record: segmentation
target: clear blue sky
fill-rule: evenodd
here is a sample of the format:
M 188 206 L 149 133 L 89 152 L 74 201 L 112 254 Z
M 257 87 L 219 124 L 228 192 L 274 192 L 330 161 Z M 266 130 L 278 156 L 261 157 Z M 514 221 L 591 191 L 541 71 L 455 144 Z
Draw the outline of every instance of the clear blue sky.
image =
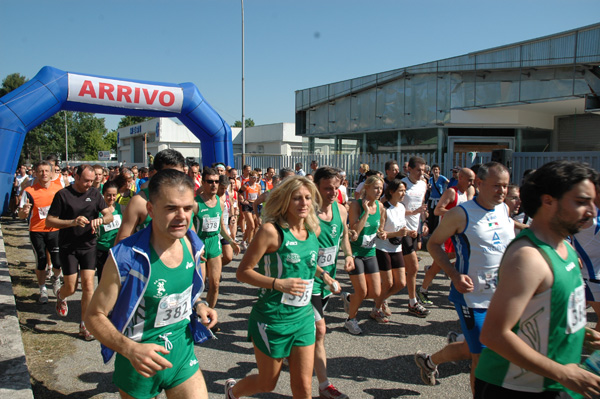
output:
M 307 0 L 245 0 L 246 71 L 246 115 L 259 124 L 294 122 L 296 90 L 450 57 L 555 33 L 600 22 L 600 0 L 495 1 Z M 15 71 L 31 79 L 45 64 L 67 71 L 169 83 L 192 82 L 228 123 L 241 119 L 241 6 L 239 0 L 146 0 L 96 1 L 0 0 L 0 80 Z M 107 128 L 115 129 L 120 116 L 107 116 Z

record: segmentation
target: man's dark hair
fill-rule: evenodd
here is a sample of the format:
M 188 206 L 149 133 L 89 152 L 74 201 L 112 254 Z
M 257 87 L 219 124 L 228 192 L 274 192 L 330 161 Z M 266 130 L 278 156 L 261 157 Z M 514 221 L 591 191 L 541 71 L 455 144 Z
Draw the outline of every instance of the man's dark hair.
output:
M 219 175 L 218 171 L 216 169 L 212 168 L 204 168 L 202 174 L 202 178 L 203 182 L 205 180 L 207 176 L 218 175 Z
M 384 166 L 384 170 L 391 170 L 391 169 L 394 165 L 398 165 L 397 161 L 395 160 L 390 160 L 386 162 Z
M 82 164 L 78 166 L 76 171 L 76 175 L 81 176 L 84 170 L 89 170 L 93 172 L 94 172 L 94 170 L 92 166 L 88 164 Z
M 365 177 L 373 176 L 376 175 L 380 175 L 378 174 L 382 173 L 376 170 L 370 170 L 365 173 Z
M 340 176 L 338 170 L 335 169 L 331 167 L 325 166 L 326 167 L 321 167 L 316 170 L 314 176 L 314 184 L 318 186 L 321 179 L 322 180 L 326 179 L 339 178 Z
M 521 207 L 528 216 L 533 217 L 541 205 L 541 196 L 545 194 L 560 200 L 565 193 L 569 191 L 577 184 L 585 180 L 589 180 L 595 185 L 598 179 L 598 173 L 586 164 L 579 162 L 564 160 L 558 160 L 547 163 L 526 177 L 520 189 Z
M 302 163 L 297 163 L 296 162 L 295 167 L 300 167 L 298 168 L 302 169 L 303 165 Z
M 185 159 L 181 153 L 173 149 L 166 149 L 157 153 L 154 159 L 153 165 L 156 171 L 162 171 L 166 166 L 179 167 L 183 168 L 185 164 Z
M 417 156 L 414 156 L 410 158 L 408 162 L 408 167 L 410 168 L 414 168 L 418 165 L 426 165 L 426 161 L 422 158 Z
M 228 176 L 224 175 L 219 175 L 219 185 L 228 186 L 229 186 L 231 182 L 230 181 Z
M 102 189 L 102 193 L 103 195 L 106 194 L 107 189 L 112 188 L 118 189 L 117 190 L 117 191 L 119 190 L 119 186 L 117 182 L 113 180 L 112 181 L 108 181 L 103 185 Z
M 152 202 L 158 198 L 161 194 L 161 187 L 180 187 L 182 186 L 191 191 L 194 192 L 195 185 L 193 181 L 189 176 L 182 172 L 174 169 L 165 169 L 160 171 L 151 179 L 148 187 L 149 191 L 149 201 Z
M 289 174 L 295 174 L 293 170 L 292 169 L 287 167 L 284 167 L 280 169 L 279 175 L 281 179 L 283 179 Z
M 34 169 L 35 170 L 37 171 L 38 167 L 41 166 L 50 166 L 51 168 L 51 164 L 47 161 L 43 160 L 35 164 Z
M 493 162 L 493 161 L 481 165 L 478 169 L 477 174 L 477 178 L 478 178 L 482 180 L 486 180 L 489 175 L 490 171 L 490 170 L 494 170 L 499 173 L 500 173 L 504 172 L 509 173 L 509 171 L 506 166 L 498 162 Z
M 51 154 L 47 156 L 46 155 L 45 160 L 48 161 L 52 162 L 56 165 L 58 163 L 58 159 L 56 155 L 55 154 Z

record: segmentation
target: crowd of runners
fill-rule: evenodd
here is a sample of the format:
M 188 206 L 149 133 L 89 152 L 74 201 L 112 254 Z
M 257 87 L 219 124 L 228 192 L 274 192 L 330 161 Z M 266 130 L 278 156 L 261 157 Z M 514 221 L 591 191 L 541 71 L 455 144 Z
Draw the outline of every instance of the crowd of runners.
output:
M 123 398 L 151 398 L 165 390 L 167 397 L 208 398 L 206 387 L 193 346 L 219 334 L 218 301 L 222 267 L 243 253 L 236 275 L 239 281 L 259 288 L 258 297 L 248 317 L 248 341 L 253 344 L 258 372 L 238 381 L 227 379 L 224 397 L 234 399 L 274 390 L 284 362 L 289 365 L 293 398 L 311 398 L 313 373 L 317 376 L 320 398 L 348 399 L 328 379 L 325 343 L 327 306 L 333 293 L 341 295 L 347 317 L 343 328 L 357 336 L 370 326 L 356 317 L 365 302 L 372 306 L 369 317 L 378 323 L 387 323 L 400 309 L 392 309 L 387 300 L 406 286 L 409 298 L 404 311 L 423 319 L 432 312 L 427 289 L 441 270 L 452 281 L 449 297 L 456 309 L 462 332 L 448 331 L 448 345 L 432 355 L 417 350 L 414 357 L 424 384 L 436 385 L 437 365 L 451 361 L 471 359 L 471 387 L 475 398 L 564 398 L 579 394 L 587 398 L 600 393 L 600 377 L 580 367 L 583 343 L 600 350 L 600 333 L 585 326 L 587 303 L 600 312 L 599 174 L 581 162 L 555 161 L 525 175 L 519 185 L 512 183 L 506 166 L 493 162 L 468 168 L 454 167 L 450 180 L 440 174 L 440 167 L 415 156 L 401 166 L 391 159 L 380 173 L 361 163 L 356 187 L 349 189 L 345 171 L 312 162 L 306 173 L 300 163 L 294 169 L 254 168 L 245 164 L 241 170 L 219 163 L 203 168 L 197 163 L 188 164 L 178 151 L 167 149 L 156 154 L 149 168 L 106 168 L 96 164 L 61 169 L 52 155 L 32 168 L 22 165 L 17 171 L 10 208 L 16 217 L 29 220 L 30 237 L 37 263 L 36 271 L 40 304 L 48 303 L 47 278 L 52 286 L 58 317 L 69 314 L 67 298 L 75 293 L 80 280 L 82 293 L 79 335 L 86 340 L 99 339 L 105 363 L 115 358 L 113 381 Z M 417 280 L 420 249 L 427 249 L 433 258 L 419 287 Z M 344 259 L 339 264 L 351 281 L 352 292 L 342 292 L 337 276 L 340 249 Z

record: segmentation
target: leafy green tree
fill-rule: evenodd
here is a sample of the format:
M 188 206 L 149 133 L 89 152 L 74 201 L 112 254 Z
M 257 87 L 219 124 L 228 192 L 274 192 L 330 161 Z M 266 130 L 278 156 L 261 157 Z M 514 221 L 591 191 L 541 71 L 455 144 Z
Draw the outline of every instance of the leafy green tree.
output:
M 152 119 L 152 117 L 127 116 L 123 116 L 120 121 L 117 128 L 121 128 L 133 125 Z
M 246 128 L 255 126 L 255 123 L 252 118 L 246 118 L 245 121 L 245 126 Z M 242 123 L 240 120 L 236 120 L 233 126 L 233 127 L 237 127 L 241 128 L 242 127 Z
M 117 134 L 118 134 L 116 130 L 107 133 L 104 137 L 104 150 L 111 150 L 116 152 L 117 148 Z
M 28 81 L 28 79 L 18 73 L 14 73 L 9 75 L 2 81 L 2 85 L 0 88 L 0 97 L 5 95 L 16 89 Z

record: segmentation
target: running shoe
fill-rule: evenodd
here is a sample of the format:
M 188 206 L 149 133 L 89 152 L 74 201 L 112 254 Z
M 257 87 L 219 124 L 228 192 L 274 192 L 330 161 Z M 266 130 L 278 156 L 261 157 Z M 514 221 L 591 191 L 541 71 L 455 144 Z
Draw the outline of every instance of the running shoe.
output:
M 447 335 L 447 343 L 450 344 L 456 342 L 462 342 L 465 340 L 463 334 L 452 331 L 450 331 Z
M 413 314 L 418 317 L 423 318 L 424 318 L 430 314 L 430 311 L 424 307 L 421 303 L 417 302 L 415 306 L 410 306 L 409 304 L 408 309 L 409 313 Z
M 79 329 L 79 336 L 84 338 L 87 341 L 91 341 L 95 339 L 95 338 L 83 324 L 80 324 Z
M 48 303 L 48 294 L 47 289 L 44 285 L 44 287 L 40 288 L 39 298 L 38 301 L 40 304 L 44 304 Z
M 67 301 L 60 298 L 59 293 L 57 293 L 56 298 L 57 296 L 56 309 L 57 315 L 61 317 L 66 317 L 68 314 L 68 308 Z
M 374 319 L 375 320 L 379 323 L 383 323 L 384 324 L 389 322 L 389 320 L 382 311 L 377 309 L 373 309 L 370 314 L 370 318 Z
M 344 328 L 348 330 L 350 333 L 354 335 L 358 335 L 362 333 L 361 329 L 358 325 L 356 318 L 352 318 L 354 319 L 349 319 L 345 321 Z
M 51 278 L 51 282 L 54 295 L 56 296 L 62 285 L 60 280 L 60 276 L 54 276 L 54 274 Z
M 225 399 L 235 399 L 234 395 L 233 397 L 232 389 L 235 384 L 236 384 L 236 380 L 231 378 L 225 381 Z
M 427 292 L 423 292 L 420 288 L 417 291 L 417 296 L 420 302 L 425 305 L 432 305 L 433 303 L 429 298 Z
M 392 314 L 391 310 L 387 302 L 388 301 L 384 301 L 381 309 L 384 315 L 390 317 Z
M 349 298 L 350 294 L 346 292 L 342 292 L 341 297 L 342 297 L 344 310 L 347 314 L 349 314 L 350 304 L 350 300 Z
M 319 399 L 348 399 L 350 398 L 346 395 L 340 392 L 331 384 L 326 388 L 322 390 L 320 388 L 319 391 Z
M 429 355 L 423 352 L 419 351 L 414 355 L 415 364 L 420 368 L 420 375 L 423 382 L 427 385 L 436 385 L 436 378 L 439 374 L 437 368 L 431 368 L 428 363 Z

